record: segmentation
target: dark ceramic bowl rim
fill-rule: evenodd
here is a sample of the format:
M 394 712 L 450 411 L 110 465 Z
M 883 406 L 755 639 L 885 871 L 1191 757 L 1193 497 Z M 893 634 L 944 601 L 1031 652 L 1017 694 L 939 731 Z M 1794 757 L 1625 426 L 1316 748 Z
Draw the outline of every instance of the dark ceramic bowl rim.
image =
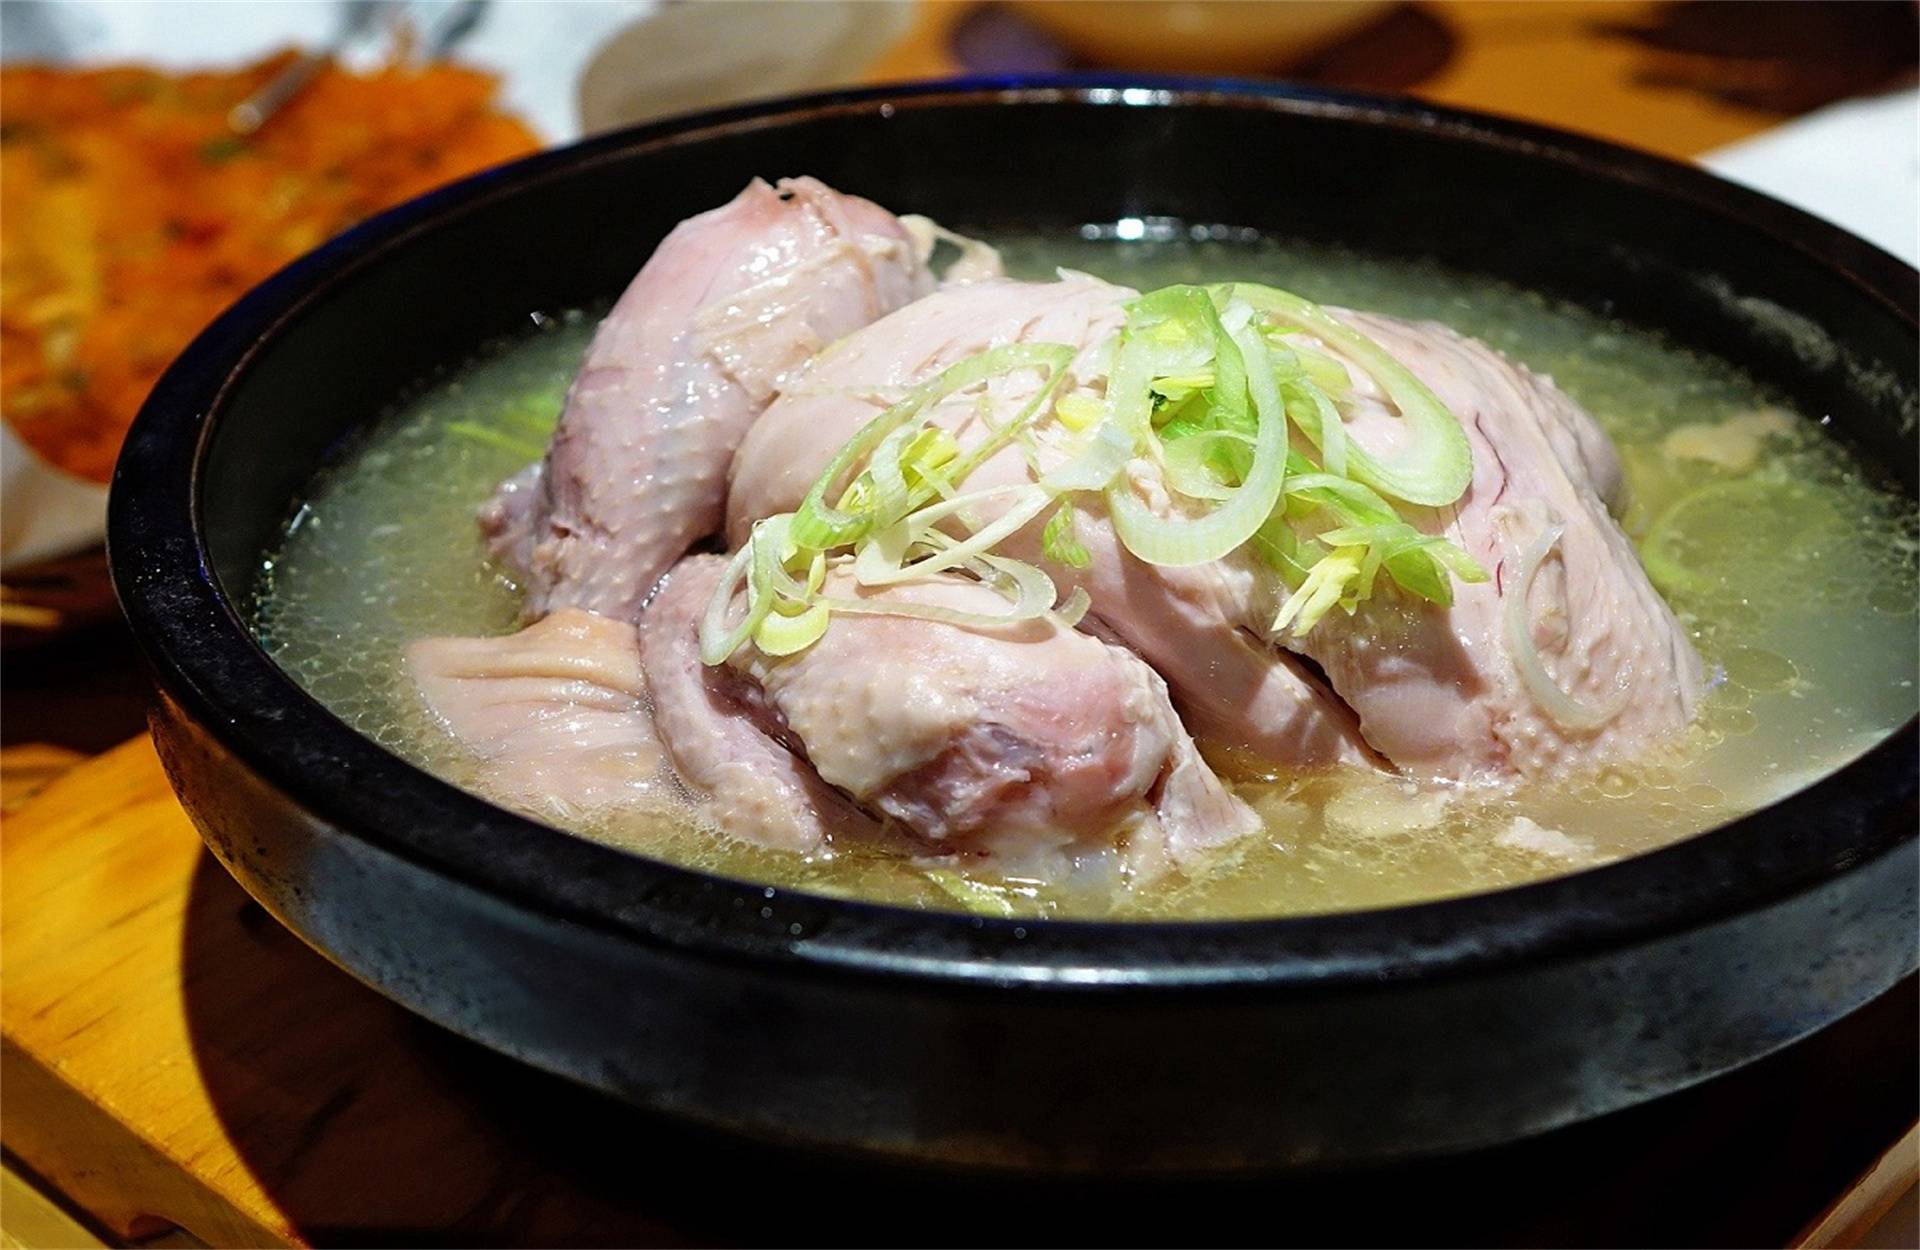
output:
M 1363 911 L 1271 919 L 1139 922 L 989 919 L 842 900 L 734 881 L 598 845 L 500 809 L 414 767 L 336 719 L 265 655 L 215 578 L 202 530 L 200 492 L 207 451 L 237 380 L 314 298 L 446 220 L 590 165 L 719 133 L 842 113 L 1009 101 L 1104 107 L 1254 107 L 1360 121 L 1520 152 L 1712 210 L 1810 256 L 1912 327 L 1916 321 L 1916 271 L 1877 248 L 1814 217 L 1687 165 L 1533 125 L 1396 99 L 1230 80 L 1101 75 L 982 79 L 869 88 L 770 101 L 653 123 L 538 154 L 477 175 L 376 216 L 288 266 L 245 296 L 198 337 L 166 373 L 141 411 L 113 476 L 108 544 L 117 593 L 161 690 L 261 777 L 323 819 L 380 849 L 481 889 L 506 904 L 707 958 L 761 963 L 788 973 L 930 977 L 955 989 L 1026 984 L 1090 993 L 1110 989 L 1340 990 L 1597 954 L 1761 909 L 1890 852 L 1912 838 L 1917 722 L 1911 721 L 1847 766 L 1763 810 L 1661 849 L 1559 878 L 1462 897 Z

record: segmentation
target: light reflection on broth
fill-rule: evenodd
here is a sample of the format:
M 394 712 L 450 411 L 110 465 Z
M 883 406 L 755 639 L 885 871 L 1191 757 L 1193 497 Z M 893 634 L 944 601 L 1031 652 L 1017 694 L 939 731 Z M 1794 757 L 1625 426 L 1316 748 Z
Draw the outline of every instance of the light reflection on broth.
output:
M 1812 419 L 1788 413 L 1735 371 L 1604 319 L 1486 279 L 1323 248 L 1181 237 L 1132 244 L 1090 239 L 1002 239 L 1009 269 L 1037 278 L 1062 265 L 1137 287 L 1243 278 L 1283 286 L 1319 301 L 1444 321 L 1550 376 L 1598 417 L 1623 453 L 1631 500 L 1624 522 L 1718 682 L 1687 739 L 1630 765 L 1495 796 L 1352 773 L 1239 784 L 1269 835 L 1202 879 L 1121 901 L 1114 915 L 1224 917 L 1353 909 L 1474 891 L 1549 876 L 1656 847 L 1771 801 L 1856 756 L 1915 712 L 1915 515 L 1904 498 L 1872 488 Z M 269 652 L 320 700 L 360 732 L 454 782 L 472 784 L 474 765 L 427 715 L 401 669 L 401 647 L 423 635 L 506 633 L 517 619 L 514 586 L 486 565 L 472 513 L 498 482 L 539 452 L 592 326 L 592 317 L 563 316 L 428 388 L 320 479 L 262 578 L 256 627 Z M 681 810 L 634 813 L 582 833 L 704 869 L 829 893 L 952 909 L 955 899 L 908 862 L 871 852 L 815 862 L 728 842 Z M 1050 895 L 1036 884 L 979 879 L 1017 912 L 1106 913 L 1109 900 Z

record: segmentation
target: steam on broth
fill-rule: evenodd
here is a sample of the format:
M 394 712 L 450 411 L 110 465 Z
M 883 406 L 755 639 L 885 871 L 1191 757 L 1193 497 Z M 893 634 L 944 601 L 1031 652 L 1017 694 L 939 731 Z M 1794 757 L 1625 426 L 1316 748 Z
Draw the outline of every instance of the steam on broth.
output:
M 1793 414 L 1733 369 L 1591 313 L 1480 277 L 1328 249 L 1197 230 L 1123 242 L 1089 229 L 1087 237 L 999 239 L 1009 273 L 1040 279 L 1069 267 L 1145 290 L 1173 283 L 1240 280 L 1270 283 L 1328 303 L 1444 322 L 1550 377 L 1597 418 L 1619 447 L 1630 490 L 1624 525 L 1712 673 L 1701 715 L 1683 740 L 1624 766 L 1495 793 L 1350 771 L 1233 783 L 1266 827 L 1222 866 L 1172 890 L 1096 896 L 972 869 L 932 875 L 903 857 L 854 851 L 815 861 L 714 835 L 676 795 L 576 832 L 682 863 L 766 883 L 923 906 L 1044 914 L 1210 917 L 1291 914 L 1369 907 L 1482 890 L 1565 872 L 1657 847 L 1758 807 L 1851 760 L 1915 712 L 1915 516 L 1906 500 L 1871 483 L 1811 414 Z M 271 655 L 353 728 L 456 784 L 478 785 L 476 763 L 428 713 L 401 663 L 405 644 L 432 634 L 506 634 L 518 623 L 519 589 L 487 559 L 472 516 L 497 483 L 542 452 L 596 318 L 575 313 L 538 319 L 528 334 L 429 384 L 316 481 L 261 576 L 255 628 Z

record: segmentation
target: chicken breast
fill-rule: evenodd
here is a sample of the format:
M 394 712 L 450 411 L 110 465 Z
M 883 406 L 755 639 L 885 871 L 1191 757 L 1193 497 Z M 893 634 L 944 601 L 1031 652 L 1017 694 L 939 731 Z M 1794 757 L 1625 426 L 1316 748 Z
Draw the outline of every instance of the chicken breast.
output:
M 1257 818 L 1215 778 L 1175 715 L 1162 680 L 1133 654 L 1045 617 L 1012 625 L 983 628 L 908 617 L 836 612 L 823 638 L 799 654 L 773 659 L 750 645 L 738 652 L 731 667 L 758 687 L 823 779 L 907 829 L 933 851 L 992 855 L 1000 867 L 1059 878 L 1063 864 L 1094 862 L 1117 851 L 1129 871 L 1145 879 L 1198 863 L 1209 853 L 1258 829 Z M 831 597 L 895 606 L 916 605 L 987 615 L 1006 611 L 1007 601 L 983 584 L 952 574 L 878 588 L 860 587 L 845 568 L 830 573 L 823 591 Z
M 664 239 L 598 329 L 567 396 L 546 460 L 506 482 L 479 518 L 493 554 L 523 579 L 529 618 L 569 605 L 630 620 L 662 573 L 696 540 L 720 527 L 726 471 L 733 449 L 782 381 L 826 344 L 911 300 L 932 286 L 914 243 L 895 217 L 874 205 L 803 177 L 771 187 L 756 179 L 733 202 L 683 222 Z
M 833 346 L 789 386 L 748 433 L 732 466 L 727 535 L 738 546 L 756 519 L 796 508 L 819 473 L 848 439 L 903 392 L 979 352 L 1017 343 L 1058 343 L 1078 348 L 1066 387 L 1103 387 L 1107 351 L 1135 292 L 1080 274 L 1049 283 L 984 281 L 925 297 Z M 1089 591 L 1096 623 L 1141 656 L 1164 677 L 1189 724 L 1205 738 L 1266 764 L 1293 767 L 1373 763 L 1350 712 L 1324 690 L 1291 655 L 1248 633 L 1216 586 L 1217 570 L 1157 568 L 1130 557 L 1095 502 L 1080 517 L 1080 539 L 1093 557 L 1085 570 L 1048 566 L 1057 582 Z M 1000 377 L 988 386 L 987 419 L 1004 420 L 1023 404 L 1040 382 L 1036 371 Z M 980 405 L 970 394 L 941 405 L 932 418 L 968 446 L 987 433 Z M 1019 449 L 1009 448 L 974 472 L 968 487 L 1031 481 L 1031 470 Z M 1040 524 L 1008 540 L 1007 553 L 1039 561 Z
M 431 713 L 479 761 L 478 789 L 510 806 L 543 817 L 577 821 L 614 808 L 669 801 L 672 782 L 649 712 L 635 631 L 631 625 L 576 609 L 565 609 L 516 634 L 502 637 L 424 639 L 409 646 L 407 668 Z

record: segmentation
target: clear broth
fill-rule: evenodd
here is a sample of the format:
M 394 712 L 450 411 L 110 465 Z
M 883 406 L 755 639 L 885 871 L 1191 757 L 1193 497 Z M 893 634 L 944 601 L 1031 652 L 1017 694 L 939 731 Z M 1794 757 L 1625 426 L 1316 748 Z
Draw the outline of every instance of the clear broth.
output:
M 1089 228 L 1084 237 L 999 239 L 1011 271 L 1037 278 L 1067 266 L 1143 289 L 1174 282 L 1248 279 L 1283 286 L 1320 301 L 1445 322 L 1549 376 L 1597 416 L 1622 450 L 1632 502 L 1624 521 L 1716 678 L 1699 722 L 1681 743 L 1630 764 L 1493 797 L 1349 773 L 1237 787 L 1265 818 L 1268 834 L 1199 879 L 1111 899 L 1072 896 L 974 871 L 965 886 L 941 885 L 904 859 L 865 853 L 811 859 L 744 846 L 702 826 L 692 813 L 633 812 L 575 832 L 680 863 L 768 884 L 919 906 L 1044 914 L 1233 917 L 1350 910 L 1484 890 L 1566 872 L 1657 847 L 1759 807 L 1846 763 L 1915 714 L 1915 512 L 1906 499 L 1875 484 L 1820 428 L 1825 414 L 1795 414 L 1734 369 L 1593 313 L 1494 281 L 1433 266 L 1207 231 L 1154 231 L 1140 241 Z M 594 319 L 575 313 L 537 320 L 535 330 L 428 385 L 313 483 L 280 548 L 263 564 L 255 626 L 266 649 L 323 703 L 357 730 L 454 783 L 477 787 L 475 763 L 428 714 L 402 671 L 402 648 L 423 635 L 506 633 L 517 622 L 518 588 L 485 560 L 472 515 L 498 482 L 541 452 Z M 1673 452 L 1682 427 L 1712 426 L 1753 413 L 1752 463 L 1725 465 Z

